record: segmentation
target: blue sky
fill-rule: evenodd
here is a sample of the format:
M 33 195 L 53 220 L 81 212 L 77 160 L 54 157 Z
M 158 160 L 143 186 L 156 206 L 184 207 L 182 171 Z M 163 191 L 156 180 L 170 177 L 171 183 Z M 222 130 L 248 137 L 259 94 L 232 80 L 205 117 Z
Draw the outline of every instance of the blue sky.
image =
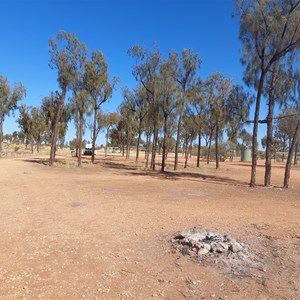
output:
M 165 57 L 171 49 L 179 52 L 184 48 L 190 48 L 199 53 L 203 62 L 199 73 L 201 77 L 205 78 L 214 72 L 219 71 L 230 77 L 237 83 L 242 84 L 243 69 L 240 63 L 240 51 L 241 45 L 238 38 L 239 25 L 238 19 L 230 17 L 235 11 L 234 0 L 123 0 L 62 0 L 58 1 L 42 0 L 0 0 L 1 5 L 0 20 L 0 34 L 1 38 L 0 57 L 0 74 L 8 79 L 11 84 L 21 81 L 27 89 L 27 98 L 21 101 L 27 105 L 39 106 L 42 98 L 58 88 L 55 71 L 49 68 L 49 51 L 48 40 L 56 36 L 59 30 L 75 33 L 80 41 L 84 42 L 89 50 L 101 50 L 107 58 L 110 76 L 118 76 L 121 80 L 110 102 L 103 105 L 103 111 L 115 111 L 122 100 L 121 90 L 124 86 L 135 87 L 136 83 L 132 75 L 132 60 L 127 53 L 129 47 L 137 43 L 146 48 L 151 48 L 155 41 Z M 4 133 L 10 133 L 18 128 L 14 118 L 7 118 L 4 123 Z M 67 140 L 74 139 L 74 126 L 70 123 Z M 104 139 L 100 137 L 98 143 L 102 143 Z M 260 136 L 266 134 L 260 130 Z

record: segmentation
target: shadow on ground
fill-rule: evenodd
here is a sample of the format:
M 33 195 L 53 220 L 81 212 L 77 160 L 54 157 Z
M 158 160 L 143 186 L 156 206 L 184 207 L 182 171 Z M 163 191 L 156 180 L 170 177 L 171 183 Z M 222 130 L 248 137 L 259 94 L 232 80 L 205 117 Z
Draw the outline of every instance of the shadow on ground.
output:
M 148 176 L 153 177 L 158 179 L 171 180 L 175 180 L 184 179 L 197 181 L 200 180 L 206 181 L 208 183 L 220 184 L 237 185 L 243 185 L 248 186 L 248 182 L 236 180 L 226 177 L 211 175 L 188 172 L 171 172 L 149 171 L 144 171 L 142 172 L 130 172 L 129 175 L 136 176 Z

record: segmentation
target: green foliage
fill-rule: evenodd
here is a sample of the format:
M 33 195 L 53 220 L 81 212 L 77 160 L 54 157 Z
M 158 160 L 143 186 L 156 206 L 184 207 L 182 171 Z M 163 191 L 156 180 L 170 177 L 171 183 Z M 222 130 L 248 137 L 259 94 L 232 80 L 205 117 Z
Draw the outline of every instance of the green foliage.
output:
M 69 141 L 69 146 L 71 150 L 74 150 L 79 147 L 78 141 L 79 140 L 75 138 L 75 139 Z M 81 146 L 82 150 L 85 146 L 85 141 L 82 141 Z
M 76 81 L 78 69 L 80 69 L 82 66 L 86 56 L 86 48 L 85 44 L 79 42 L 79 41 L 74 33 L 67 33 L 64 31 L 60 31 L 54 39 L 49 39 L 50 53 L 50 58 L 49 65 L 51 69 L 56 69 L 58 73 L 58 82 L 62 90 L 63 90 L 71 86 Z
M 26 90 L 22 84 L 20 83 L 15 84 L 15 85 L 12 89 L 8 81 L 5 77 L 1 76 L 0 77 L 0 150 L 2 150 L 3 130 L 3 124 L 5 117 L 10 115 L 10 112 L 13 112 L 16 108 L 17 110 L 17 102 L 23 98 L 26 97 Z
M 26 97 L 26 91 L 24 87 L 21 83 L 17 83 L 14 87 L 13 90 L 10 86 L 8 81 L 5 77 L 1 76 L 0 77 L 0 118 L 3 122 L 5 116 L 9 116 L 10 112 L 15 110 L 16 108 L 17 110 L 17 102 L 22 99 Z
M 35 143 L 38 151 L 41 144 L 45 140 L 47 127 L 46 118 L 42 109 L 37 107 L 27 107 L 23 103 L 19 109 L 20 114 L 17 120 L 21 129 L 25 137 L 26 144 L 31 144 Z
M 243 44 L 241 63 L 246 67 L 244 79 L 247 84 L 253 86 L 258 90 L 259 77 L 262 70 L 269 71 L 272 65 L 283 57 L 288 55 L 290 60 L 294 59 L 295 50 L 300 47 L 300 32 L 299 23 L 300 5 L 298 0 L 292 0 L 288 1 L 284 0 L 237 0 L 236 3 L 241 12 L 240 25 L 240 38 Z

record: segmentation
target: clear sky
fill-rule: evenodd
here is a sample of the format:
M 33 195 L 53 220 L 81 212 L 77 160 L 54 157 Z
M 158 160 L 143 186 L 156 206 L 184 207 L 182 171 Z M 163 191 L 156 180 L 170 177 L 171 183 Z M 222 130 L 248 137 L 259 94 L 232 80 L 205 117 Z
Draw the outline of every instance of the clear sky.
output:
M 132 75 L 133 60 L 127 54 L 129 47 L 137 43 L 146 48 L 151 48 L 155 41 L 165 57 L 173 49 L 179 52 L 184 48 L 190 48 L 199 53 L 203 62 L 199 73 L 201 77 L 205 78 L 214 72 L 219 71 L 230 77 L 237 83 L 242 84 L 243 69 L 240 63 L 240 53 L 241 45 L 238 38 L 239 23 L 237 18 L 231 18 L 235 10 L 234 0 L 99 0 L 0 0 L 1 7 L 0 16 L 0 35 L 1 39 L 0 54 L 0 74 L 8 79 L 11 84 L 21 81 L 27 89 L 27 98 L 21 101 L 27 105 L 39 106 L 43 97 L 58 89 L 55 71 L 49 68 L 49 49 L 48 40 L 56 36 L 59 30 L 75 33 L 80 41 L 85 43 L 90 51 L 101 50 L 107 58 L 110 76 L 118 76 L 121 80 L 110 102 L 103 105 L 104 112 L 115 111 L 122 100 L 121 90 L 124 86 L 135 87 L 136 83 Z M 10 133 L 15 130 L 19 130 L 14 118 L 7 118 L 4 123 L 4 133 Z M 75 138 L 74 125 L 70 123 L 67 140 Z M 97 143 L 104 142 L 102 137 Z M 252 131 L 248 126 L 247 130 Z M 261 136 L 266 134 L 261 132 Z M 85 136 L 89 139 L 89 134 Z

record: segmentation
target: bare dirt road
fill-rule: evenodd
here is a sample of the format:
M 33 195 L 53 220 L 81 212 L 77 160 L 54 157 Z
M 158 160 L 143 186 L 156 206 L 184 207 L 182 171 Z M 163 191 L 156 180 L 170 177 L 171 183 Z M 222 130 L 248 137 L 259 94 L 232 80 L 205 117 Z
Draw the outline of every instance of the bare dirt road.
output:
M 0 225 L 0 299 L 248 299 L 300 299 L 300 167 L 293 168 L 290 190 L 261 187 L 250 189 L 248 185 L 250 166 L 237 161 L 221 163 L 221 169 L 217 170 L 203 163 L 200 169 L 194 168 L 192 161 L 190 168 L 164 174 L 145 171 L 120 157 L 100 158 L 98 165 L 85 164 L 81 169 L 68 164 L 59 164 L 52 168 L 43 163 L 45 158 L 33 156 L 29 158 L 0 159 L 1 196 Z M 247 244 L 260 260 L 261 267 L 250 267 L 241 274 L 229 271 L 221 265 L 196 260 L 175 250 L 169 240 L 180 231 L 194 227 L 201 228 L 230 235 Z M 273 181 L 275 185 L 282 185 L 283 165 L 278 164 L 273 169 Z M 262 182 L 263 168 L 258 166 L 258 183 Z

